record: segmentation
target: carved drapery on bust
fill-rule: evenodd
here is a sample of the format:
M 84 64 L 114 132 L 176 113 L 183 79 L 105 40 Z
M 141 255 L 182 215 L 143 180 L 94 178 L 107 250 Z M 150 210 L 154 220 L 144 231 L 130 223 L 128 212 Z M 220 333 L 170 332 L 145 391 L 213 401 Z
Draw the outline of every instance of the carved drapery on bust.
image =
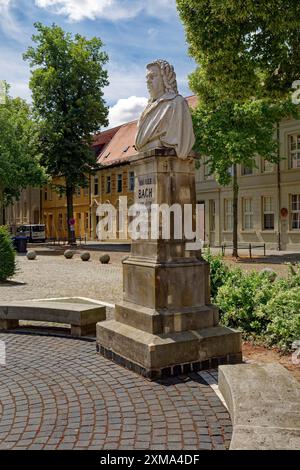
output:
M 193 147 L 195 140 L 190 112 L 187 102 L 182 96 L 178 94 L 175 70 L 166 60 L 158 60 L 146 66 L 148 70 L 147 77 L 147 84 L 150 95 L 149 101 L 139 120 L 135 145 L 137 150 L 141 152 L 157 148 L 173 148 L 179 158 L 185 159 L 190 153 Z

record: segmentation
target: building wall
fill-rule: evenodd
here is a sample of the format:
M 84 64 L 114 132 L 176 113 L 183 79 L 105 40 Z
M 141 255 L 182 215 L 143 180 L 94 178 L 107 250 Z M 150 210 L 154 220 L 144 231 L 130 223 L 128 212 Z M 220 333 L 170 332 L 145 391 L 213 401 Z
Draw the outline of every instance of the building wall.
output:
M 17 227 L 24 224 L 37 224 L 42 223 L 40 198 L 41 200 L 41 190 L 38 188 L 32 188 L 28 187 L 22 191 L 19 200 L 16 200 L 5 209 L 5 224 L 8 225 L 12 233 L 15 233 Z
M 123 164 L 116 166 L 111 166 L 99 170 L 91 180 L 91 235 L 93 239 L 97 239 L 97 235 L 96 230 L 99 219 L 97 215 L 97 209 L 99 204 L 111 204 L 116 210 L 116 217 L 114 217 L 112 235 L 108 232 L 102 235 L 103 239 L 113 240 L 115 236 L 117 240 L 125 241 L 129 240 L 127 232 L 127 224 L 124 225 L 124 230 L 122 230 L 118 223 L 119 199 L 121 197 L 127 197 L 127 207 L 134 203 L 134 191 L 130 187 L 130 174 L 132 170 L 129 164 Z M 119 175 L 122 182 L 122 187 L 118 186 L 118 179 Z M 110 178 L 110 192 L 108 186 L 108 178 Z M 95 178 L 98 179 L 98 184 L 95 185 Z M 121 188 L 121 192 L 117 190 Z
M 75 193 L 73 198 L 75 226 L 75 235 L 90 240 L 97 240 L 96 228 L 98 220 L 96 212 L 99 204 L 111 204 L 116 210 L 116 218 L 114 222 L 114 228 L 116 232 L 117 240 L 128 241 L 127 230 L 127 225 L 124 226 L 124 232 L 119 229 L 118 221 L 119 198 L 126 196 L 129 206 L 134 202 L 134 192 L 129 189 L 129 173 L 132 171 L 129 164 L 122 164 L 117 166 L 109 166 L 98 171 L 95 175 L 90 177 L 90 187 L 85 189 L 81 188 L 80 195 Z M 65 196 L 60 197 L 58 193 L 48 185 L 42 191 L 42 202 L 43 222 L 46 226 L 46 234 L 48 238 L 67 238 L 67 204 Z M 122 175 L 122 190 L 118 192 L 118 175 Z M 106 233 L 103 238 L 112 241 L 114 238 L 111 233 Z M 57 179 L 52 182 L 53 185 L 62 184 L 62 180 Z M 110 177 L 110 192 L 107 191 L 108 177 Z M 98 190 L 95 194 L 95 189 L 97 189 L 95 182 L 98 177 Z
M 280 126 L 280 153 L 282 158 L 280 164 L 280 191 L 278 185 L 277 165 L 270 165 L 264 162 L 260 157 L 256 157 L 256 167 L 251 174 L 245 175 L 242 167 L 238 168 L 239 199 L 238 208 L 238 243 L 255 243 L 260 244 L 265 243 L 268 249 L 278 249 L 279 241 L 282 250 L 300 250 L 300 226 L 296 228 L 299 223 L 298 209 L 300 212 L 300 121 L 294 120 L 284 120 Z M 228 201 L 232 200 L 232 187 L 220 187 L 212 177 L 207 175 L 208 169 L 202 164 L 196 175 L 197 200 L 205 204 L 205 241 L 212 246 L 218 246 L 225 242 L 232 243 L 232 231 L 230 225 L 230 205 Z M 299 134 L 299 153 L 296 157 L 297 148 L 292 152 L 291 135 L 298 139 Z M 282 209 L 287 209 L 287 215 L 282 214 Z M 291 161 L 293 155 L 297 160 Z
M 42 189 L 42 204 L 43 222 L 46 226 L 46 234 L 47 238 L 67 238 L 67 203 L 65 195 L 60 196 L 50 184 Z M 85 188 L 80 188 L 80 190 L 74 194 L 73 201 L 75 225 L 75 235 L 78 237 L 90 239 L 90 187 Z M 52 185 L 61 185 L 64 183 L 59 178 L 52 180 Z

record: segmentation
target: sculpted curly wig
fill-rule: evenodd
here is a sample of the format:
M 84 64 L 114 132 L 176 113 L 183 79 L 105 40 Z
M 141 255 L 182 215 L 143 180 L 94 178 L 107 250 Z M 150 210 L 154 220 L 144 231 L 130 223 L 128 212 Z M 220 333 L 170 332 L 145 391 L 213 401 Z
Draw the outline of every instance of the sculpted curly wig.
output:
M 147 65 L 147 69 L 149 69 L 153 66 L 158 66 L 164 83 L 165 88 L 165 92 L 170 92 L 176 94 L 178 94 L 178 90 L 177 83 L 176 74 L 174 70 L 174 67 L 165 60 L 163 60 L 159 59 Z

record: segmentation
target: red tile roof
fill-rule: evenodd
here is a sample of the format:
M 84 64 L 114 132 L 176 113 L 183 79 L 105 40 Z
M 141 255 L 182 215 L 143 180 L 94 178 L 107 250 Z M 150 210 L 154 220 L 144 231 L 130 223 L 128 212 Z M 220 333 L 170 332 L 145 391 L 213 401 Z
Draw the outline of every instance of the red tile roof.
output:
M 120 128 L 120 126 L 118 126 L 111 129 L 106 130 L 96 134 L 93 136 L 93 140 L 92 147 L 97 154 L 99 154 L 105 147 L 110 141 L 116 133 Z
M 97 162 L 105 166 L 120 164 L 129 161 L 132 156 L 137 154 L 136 148 L 134 148 L 136 132 L 137 132 L 137 120 L 122 125 L 113 129 L 98 134 L 100 142 L 101 138 L 101 134 L 108 133 L 113 130 L 113 134 L 106 145 L 100 153 Z M 197 104 L 197 96 L 193 95 L 186 98 L 189 107 L 194 108 Z M 104 137 L 108 139 L 108 134 Z
M 197 105 L 198 101 L 198 97 L 196 95 L 192 95 L 190 96 L 185 98 L 190 108 L 195 108 Z
M 121 163 L 125 162 L 129 160 L 131 156 L 138 154 L 134 146 L 137 129 L 137 121 L 132 121 L 132 122 L 122 125 L 114 136 L 108 144 L 100 154 L 98 159 L 98 163 L 105 165 L 109 165 Z

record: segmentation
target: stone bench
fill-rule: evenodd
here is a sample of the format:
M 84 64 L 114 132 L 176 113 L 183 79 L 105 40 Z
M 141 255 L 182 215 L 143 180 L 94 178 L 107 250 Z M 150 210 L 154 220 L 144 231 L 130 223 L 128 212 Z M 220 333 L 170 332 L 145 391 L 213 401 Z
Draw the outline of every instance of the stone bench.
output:
M 300 384 L 284 367 L 276 363 L 272 364 L 255 364 L 225 365 L 219 367 L 219 389 L 223 396 L 228 407 L 233 426 L 233 433 L 230 450 L 281 450 L 300 449 Z
M 71 325 L 71 335 L 78 337 L 88 335 L 95 335 L 96 331 L 96 323 L 106 319 L 106 310 L 105 306 L 80 303 L 49 302 L 20 301 L 16 302 L 0 302 L 0 330 L 7 330 L 17 328 L 20 320 L 69 324 Z

